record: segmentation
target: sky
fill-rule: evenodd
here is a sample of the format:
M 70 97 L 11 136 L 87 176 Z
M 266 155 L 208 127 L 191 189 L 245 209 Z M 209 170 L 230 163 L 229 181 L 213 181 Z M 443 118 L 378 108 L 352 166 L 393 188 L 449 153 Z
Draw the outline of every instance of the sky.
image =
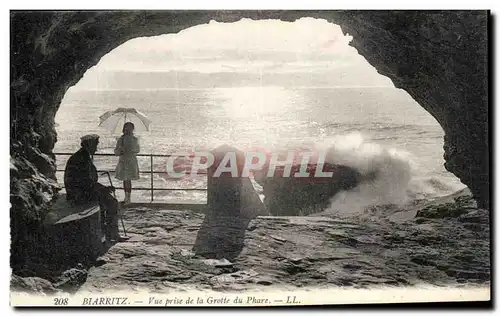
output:
M 105 55 L 98 64 L 86 73 L 76 88 L 85 89 L 142 89 L 210 87 L 206 82 L 208 78 L 213 87 L 222 86 L 246 85 L 319 86 L 393 86 L 389 79 L 380 75 L 376 71 L 349 43 L 352 37 L 343 34 L 339 26 L 320 19 L 303 18 L 294 22 L 286 22 L 275 20 L 264 20 L 256 21 L 245 19 L 232 23 L 211 22 L 186 29 L 178 33 L 132 39 Z

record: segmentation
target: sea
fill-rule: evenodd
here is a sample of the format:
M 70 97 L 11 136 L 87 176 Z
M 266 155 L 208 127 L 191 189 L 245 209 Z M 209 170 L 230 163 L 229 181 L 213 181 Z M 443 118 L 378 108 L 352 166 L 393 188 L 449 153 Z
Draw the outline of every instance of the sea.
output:
M 306 87 L 253 86 L 241 87 L 202 89 L 106 90 L 68 89 L 56 116 L 57 141 L 54 153 L 73 153 L 79 149 L 81 136 L 94 132 L 101 136 L 98 153 L 112 153 L 119 134 L 99 127 L 99 116 L 105 112 L 121 107 L 134 108 L 146 115 L 152 121 L 149 131 L 137 132 L 142 154 L 168 155 L 175 152 L 209 150 L 225 144 L 247 151 L 258 148 L 268 152 L 310 148 L 329 151 L 328 159 L 357 168 L 363 172 L 376 169 L 381 178 L 368 189 L 359 189 L 353 202 L 366 201 L 363 205 L 406 202 L 416 199 L 427 199 L 451 194 L 465 187 L 455 176 L 444 169 L 443 131 L 438 122 L 403 90 L 392 87 Z M 185 203 L 206 203 L 206 177 L 173 179 L 161 173 L 166 170 L 166 157 L 153 157 L 153 175 L 141 172 L 141 179 L 133 182 L 132 200 L 147 202 L 151 200 Z M 112 156 L 94 156 L 94 162 L 99 170 L 111 172 L 110 176 L 102 175 L 99 182 L 120 187 L 121 183 L 112 175 L 118 159 Z M 57 154 L 58 178 L 62 184 L 64 166 L 68 156 Z M 138 157 L 141 171 L 151 171 L 151 156 Z M 148 190 L 152 182 L 155 188 L 175 190 L 154 191 L 153 198 Z M 120 200 L 123 196 L 123 191 L 117 188 L 116 193 Z M 346 199 L 341 202 L 349 204 L 350 200 Z

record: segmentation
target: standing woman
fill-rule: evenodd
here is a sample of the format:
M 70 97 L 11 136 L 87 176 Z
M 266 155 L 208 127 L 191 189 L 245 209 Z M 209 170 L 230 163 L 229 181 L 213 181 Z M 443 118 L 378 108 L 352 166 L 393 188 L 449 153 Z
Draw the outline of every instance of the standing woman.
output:
M 139 180 L 139 169 L 136 155 L 140 150 L 138 139 L 133 135 L 134 125 L 132 122 L 126 122 L 123 127 L 123 135 L 118 139 L 114 153 L 120 157 L 115 171 L 115 177 L 119 180 L 123 181 L 125 196 L 123 203 L 130 203 L 130 200 L 132 187 L 131 180 Z

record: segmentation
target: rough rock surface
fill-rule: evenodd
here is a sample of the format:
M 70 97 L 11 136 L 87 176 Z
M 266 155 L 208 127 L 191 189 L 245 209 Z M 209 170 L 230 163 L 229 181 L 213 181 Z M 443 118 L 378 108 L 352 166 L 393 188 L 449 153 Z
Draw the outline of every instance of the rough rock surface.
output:
M 101 292 L 107 290 L 122 290 L 129 291 L 145 289 L 152 291 L 199 289 L 199 290 L 240 291 L 274 286 L 284 288 L 347 286 L 360 287 L 379 285 L 414 285 L 424 283 L 441 286 L 464 283 L 488 284 L 490 280 L 489 224 L 478 222 L 479 229 L 471 229 L 459 218 L 431 218 L 419 224 L 415 218 L 400 222 L 390 221 L 388 214 L 373 214 L 346 219 L 322 217 L 259 217 L 250 221 L 244 232 L 243 246 L 237 256 L 232 258 L 206 258 L 196 255 L 193 249 L 205 215 L 189 211 L 157 210 L 137 208 L 128 210 L 123 214 L 130 240 L 113 246 L 98 262 L 97 266 L 90 269 L 87 281 L 79 290 L 84 291 Z
M 57 292 L 67 292 L 72 293 L 76 291 L 86 282 L 88 272 L 82 264 L 76 264 L 76 266 L 72 268 L 65 268 L 61 269 L 61 266 L 47 262 L 31 262 L 27 268 L 17 270 L 17 274 L 13 274 L 11 278 L 11 290 L 20 292 L 44 294 L 49 294 Z
M 45 279 L 37 277 L 20 277 L 16 275 L 11 276 L 10 290 L 16 292 L 34 294 L 53 294 L 59 292 L 59 290 L 55 288 L 51 282 Z
M 207 11 L 61 12 L 11 12 L 11 86 L 10 115 L 11 195 L 12 260 L 16 263 L 26 258 L 25 251 L 29 244 L 25 239 L 27 223 L 39 221 L 57 189 L 53 181 L 54 169 L 52 150 L 57 139 L 54 127 L 54 117 L 66 90 L 80 80 L 86 70 L 95 65 L 105 54 L 126 41 L 135 37 L 175 33 L 189 27 L 215 20 L 223 22 L 234 22 L 242 18 L 265 19 L 269 18 L 293 21 L 301 17 L 323 18 L 341 26 L 344 31 L 354 36 L 352 44 L 379 72 L 391 78 L 396 86 L 404 89 L 440 123 L 445 132 L 445 166 L 469 187 L 482 208 L 489 208 L 489 191 L 487 69 L 487 11 L 411 11 Z

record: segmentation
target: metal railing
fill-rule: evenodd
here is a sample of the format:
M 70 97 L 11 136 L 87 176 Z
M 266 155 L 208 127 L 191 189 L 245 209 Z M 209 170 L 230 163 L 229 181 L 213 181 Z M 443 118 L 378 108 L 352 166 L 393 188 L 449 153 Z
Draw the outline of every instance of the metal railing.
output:
M 171 155 L 153 154 L 137 154 L 136 157 L 150 157 L 150 171 L 139 170 L 139 173 L 150 173 L 150 187 L 134 187 L 133 190 L 143 190 L 151 191 L 151 203 L 154 199 L 154 191 L 207 191 L 207 188 L 171 188 L 173 189 L 165 188 L 155 188 L 153 174 L 166 174 L 166 171 L 155 171 L 153 167 L 154 165 L 154 158 L 159 157 L 166 158 L 171 157 Z M 119 157 L 112 153 L 96 153 L 92 156 L 104 156 Z M 70 156 L 74 154 L 72 153 L 59 152 L 61 153 L 54 153 L 55 156 Z M 97 169 L 98 174 L 103 173 L 115 173 L 115 170 L 101 170 Z M 64 169 L 56 169 L 56 172 L 64 172 Z M 115 189 L 123 189 L 123 187 L 115 187 Z

